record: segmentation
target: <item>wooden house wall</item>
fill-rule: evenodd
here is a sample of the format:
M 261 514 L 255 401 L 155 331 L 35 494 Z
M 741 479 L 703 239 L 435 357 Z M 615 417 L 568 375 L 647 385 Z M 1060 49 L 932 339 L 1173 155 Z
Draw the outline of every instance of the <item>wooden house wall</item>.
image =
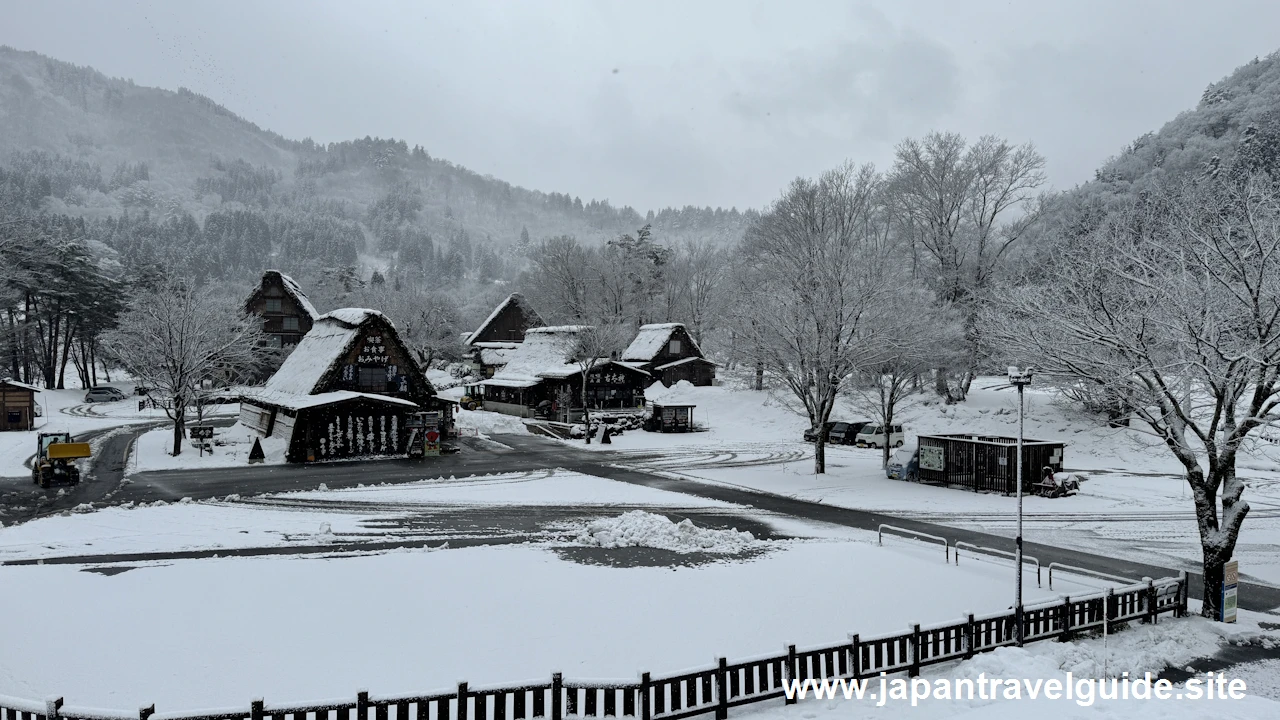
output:
M 645 386 L 652 383 L 652 377 L 614 365 L 609 365 L 601 368 L 595 369 L 588 375 L 587 397 L 588 405 L 592 409 L 611 408 L 635 408 L 643 406 Z M 576 383 L 580 383 L 579 376 L 572 379 Z
M 313 320 L 311 316 L 292 295 L 285 290 L 282 281 L 274 277 L 265 279 L 249 300 L 246 310 L 250 313 L 263 318 L 263 330 L 268 336 L 279 337 L 281 346 L 296 345 L 305 334 L 312 328 Z M 266 306 L 268 298 L 281 301 L 281 310 L 277 312 L 268 312 Z M 285 330 L 284 323 L 286 317 L 296 318 L 299 327 L 295 330 Z
M 710 386 L 714 384 L 715 366 L 705 362 L 689 362 L 678 366 L 655 372 L 661 382 L 665 385 L 670 386 L 682 380 L 696 386 Z
M 394 330 L 382 322 L 369 322 L 362 328 L 355 342 L 345 355 L 337 361 L 335 369 L 326 375 L 316 393 L 344 390 L 360 392 L 372 392 L 408 400 L 423 405 L 427 404 L 434 396 L 408 350 L 396 339 Z M 385 390 L 380 392 L 362 389 L 360 382 L 360 368 L 380 371 L 386 379 Z
M 355 400 L 300 410 L 295 423 L 291 417 L 292 431 L 287 458 L 292 462 L 318 461 L 359 457 L 383 457 L 404 455 L 407 451 L 408 432 L 406 419 L 417 410 L 412 408 L 360 400 Z
M 660 350 L 648 363 L 650 367 L 655 367 L 689 357 L 703 357 L 700 353 L 694 350 L 694 346 L 686 329 L 682 327 L 672 331 L 667 341 Z M 671 340 L 680 340 L 680 348 L 679 352 L 671 352 Z
M 23 431 L 32 429 L 34 421 L 35 392 L 24 388 L 0 384 L 0 431 L 18 430 Z
M 510 302 L 502 310 L 476 337 L 468 338 L 469 342 L 523 342 L 526 330 L 538 321 L 528 315 L 520 302 Z
M 920 467 L 919 476 L 922 481 L 958 485 L 978 491 L 1012 494 L 1016 492 L 1017 452 L 1016 446 L 972 441 L 959 438 L 942 438 L 923 436 L 919 439 L 920 447 L 941 447 L 943 451 L 943 471 Z M 1029 493 L 1033 484 L 1039 481 L 1041 469 L 1046 466 L 1052 467 L 1055 473 L 1061 471 L 1063 453 L 1059 452 L 1057 463 L 1052 460 L 1055 450 L 1063 450 L 1063 444 L 1037 444 L 1023 446 L 1023 491 Z

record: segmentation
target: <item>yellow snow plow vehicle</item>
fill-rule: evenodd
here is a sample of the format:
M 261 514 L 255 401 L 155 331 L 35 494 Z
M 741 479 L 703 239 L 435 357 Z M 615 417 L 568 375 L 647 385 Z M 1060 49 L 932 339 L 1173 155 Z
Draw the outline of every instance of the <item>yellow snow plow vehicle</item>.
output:
M 90 457 L 90 444 L 81 442 L 73 442 L 70 433 L 40 433 L 38 437 L 38 449 L 32 465 L 33 482 L 45 489 L 56 483 L 66 483 L 77 484 L 80 480 L 80 472 L 74 460 Z

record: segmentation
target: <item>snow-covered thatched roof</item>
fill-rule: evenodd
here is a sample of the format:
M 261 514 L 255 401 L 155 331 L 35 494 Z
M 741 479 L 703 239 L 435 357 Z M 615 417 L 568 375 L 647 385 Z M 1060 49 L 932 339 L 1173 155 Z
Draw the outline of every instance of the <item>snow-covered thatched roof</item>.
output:
M 416 403 L 387 395 L 341 390 L 309 395 L 304 395 L 269 391 L 265 389 L 246 393 L 243 398 L 268 405 L 274 405 L 293 410 L 297 410 L 361 398 L 381 403 L 417 407 Z
M 571 359 L 582 333 L 589 326 L 556 326 L 529 329 L 526 333 L 524 342 L 509 352 L 506 364 L 487 384 L 514 387 L 527 387 L 547 378 L 564 378 L 580 373 L 582 368 Z
M 528 304 L 521 294 L 513 293 L 497 306 L 475 331 L 464 338 L 464 342 L 470 344 L 481 344 L 470 342 L 474 339 L 481 338 L 490 325 L 508 308 L 514 306 L 521 312 L 525 322 L 531 324 L 537 324 L 541 322 L 541 318 L 537 314 Z
M 321 316 L 262 388 L 263 393 L 275 395 L 310 395 L 318 392 L 327 376 L 350 350 L 359 337 L 362 328 L 374 321 L 394 336 L 388 342 L 400 342 L 394 335 L 394 326 L 380 311 L 362 308 L 343 308 Z M 428 380 L 424 376 L 422 380 L 429 393 L 435 394 Z
M 621 355 L 622 360 L 646 362 L 653 360 L 670 340 L 673 333 L 685 327 L 682 323 L 662 323 L 642 325 L 636 337 Z M 689 338 L 690 350 L 695 354 L 701 356 L 702 352 L 690 334 L 686 331 L 685 335 Z

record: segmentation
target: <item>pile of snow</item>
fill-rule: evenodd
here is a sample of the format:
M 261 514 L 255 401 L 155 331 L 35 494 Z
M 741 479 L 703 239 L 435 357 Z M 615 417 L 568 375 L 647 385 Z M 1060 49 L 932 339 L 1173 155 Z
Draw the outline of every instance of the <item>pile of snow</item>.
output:
M 492 434 L 527 434 L 527 429 L 522 420 L 517 417 L 500 413 L 480 410 L 470 411 L 460 408 L 455 415 L 455 421 L 458 429 L 474 429 L 480 437 Z
M 720 530 L 696 527 L 688 518 L 676 524 L 665 516 L 640 510 L 633 510 L 616 517 L 604 518 L 589 523 L 580 533 L 578 539 L 582 543 L 606 548 L 647 547 L 674 551 L 680 553 L 705 552 L 728 554 L 741 553 L 758 542 L 751 533 L 734 529 Z
M 646 401 L 650 403 L 667 404 L 681 404 L 698 405 L 698 391 L 696 387 L 686 380 L 681 380 L 671 386 L 667 387 L 660 382 L 656 382 L 645 390 Z

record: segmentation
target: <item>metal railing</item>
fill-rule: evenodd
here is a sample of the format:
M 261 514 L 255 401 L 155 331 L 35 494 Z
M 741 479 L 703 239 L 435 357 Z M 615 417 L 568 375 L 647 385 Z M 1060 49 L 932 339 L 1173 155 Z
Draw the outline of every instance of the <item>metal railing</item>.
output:
M 939 542 L 943 545 L 947 563 L 951 560 L 950 553 L 951 545 L 945 538 L 927 533 L 911 530 L 888 524 L 881 524 L 878 528 L 878 544 L 883 546 L 883 535 L 886 529 L 914 539 L 925 539 Z
M 955 563 L 958 565 L 960 550 L 962 546 L 973 551 L 986 554 L 990 554 L 1008 558 L 1016 561 L 1016 557 L 1015 553 L 1003 550 L 981 546 L 962 541 L 958 541 L 954 544 L 955 556 Z M 1024 554 L 1022 556 L 1023 564 L 1030 563 L 1035 565 L 1037 580 L 1037 588 L 1042 586 L 1041 566 L 1037 558 Z
M 1053 575 L 1055 568 L 1061 571 L 1065 571 L 1074 574 L 1083 575 L 1099 579 L 1121 582 L 1127 585 L 1138 584 L 1138 580 L 1110 574 L 1088 569 L 1055 562 L 1051 562 L 1048 566 L 1048 586 L 1051 591 L 1053 588 Z

